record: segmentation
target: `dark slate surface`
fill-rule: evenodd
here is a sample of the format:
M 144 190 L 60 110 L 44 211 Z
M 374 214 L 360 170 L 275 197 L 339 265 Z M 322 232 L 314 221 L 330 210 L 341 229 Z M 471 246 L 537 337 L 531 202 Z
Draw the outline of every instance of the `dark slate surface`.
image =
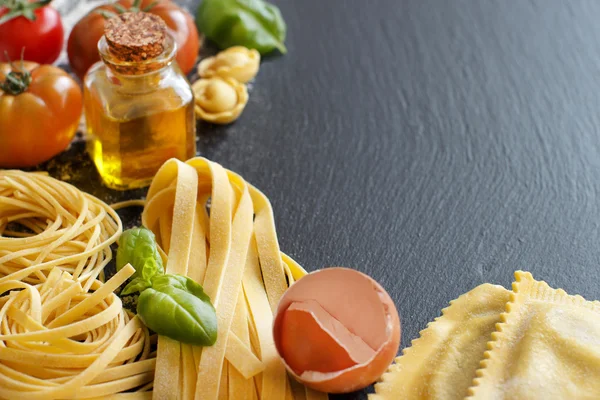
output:
M 599 299 L 600 141 L 600 1 L 527 0 L 380 0 L 372 3 L 362 0 L 282 0 L 277 1 L 289 25 L 288 55 L 266 59 L 252 89 L 249 104 L 240 121 L 229 127 L 200 126 L 199 153 L 237 172 L 264 191 L 273 202 L 281 247 L 309 270 L 338 264 L 359 269 L 382 283 L 397 304 L 402 320 L 402 347 L 406 346 L 451 300 L 484 281 L 509 286 L 515 269 L 525 269 L 554 286 L 591 299 Z M 109 201 L 142 193 L 117 194 L 101 187 L 86 157 L 80 157 L 72 180 Z M 335 398 L 366 399 L 366 392 Z M 54 162 L 51 169 L 60 175 L 61 162 Z

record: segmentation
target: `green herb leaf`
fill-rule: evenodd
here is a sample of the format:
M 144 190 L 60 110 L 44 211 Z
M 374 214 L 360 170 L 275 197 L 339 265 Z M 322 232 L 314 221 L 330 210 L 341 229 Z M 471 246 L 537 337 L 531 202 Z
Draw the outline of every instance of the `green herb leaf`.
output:
M 151 287 L 151 282 L 143 279 L 144 278 L 137 277 L 130 281 L 121 292 L 120 295 L 124 296 L 132 294 L 138 292 L 142 292 L 147 288 Z
M 214 344 L 217 337 L 217 322 L 215 310 L 209 298 L 204 292 L 202 286 L 187 277 L 179 275 L 164 274 L 162 260 L 159 253 L 154 234 L 148 229 L 142 227 L 126 230 L 119 239 L 119 247 L 117 253 L 117 271 L 129 262 L 136 270 L 129 284 L 121 291 L 121 295 L 125 296 L 136 292 L 140 292 L 137 304 L 137 313 L 145 324 L 149 328 L 160 334 L 182 342 L 206 346 Z
M 147 282 L 149 287 L 152 278 L 156 275 L 162 275 L 164 272 L 162 260 L 159 253 L 153 232 L 143 227 L 126 230 L 119 239 L 119 246 L 117 251 L 116 264 L 117 272 L 121 269 L 129 262 L 136 270 L 131 279 L 140 278 Z
M 286 34 L 286 25 L 279 10 L 276 6 L 261 0 L 203 0 L 197 12 L 196 22 L 200 31 L 222 48 L 238 45 L 256 49 L 263 55 L 277 49 L 284 54 L 287 50 L 284 43 Z
M 181 342 L 205 346 L 213 345 L 217 337 L 217 320 L 215 310 L 209 298 L 204 292 L 202 287 L 191 279 L 184 276 L 167 274 L 154 276 L 152 280 L 152 286 L 143 291 L 139 297 L 137 307 L 137 312 L 141 319 L 147 327 L 160 334 Z

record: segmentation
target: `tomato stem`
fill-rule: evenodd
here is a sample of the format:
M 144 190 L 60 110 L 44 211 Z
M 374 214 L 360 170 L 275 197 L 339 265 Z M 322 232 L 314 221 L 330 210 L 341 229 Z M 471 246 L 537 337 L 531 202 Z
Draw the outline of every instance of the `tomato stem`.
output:
M 110 19 L 119 15 L 111 11 L 109 11 L 105 9 L 100 9 L 93 12 L 103 16 L 106 19 Z
M 6 93 L 15 96 L 25 92 L 28 88 L 31 82 L 31 75 L 28 71 L 24 70 L 19 71 L 13 70 L 7 74 L 5 81 L 0 83 L 0 89 Z
M 33 21 L 36 19 L 34 11 L 39 8 L 49 5 L 52 0 L 41 0 L 33 2 L 29 2 L 28 0 L 0 0 L 0 6 L 5 7 L 10 11 L 0 18 L 0 25 L 8 21 L 21 16 Z
M 126 13 L 128 11 L 125 7 L 118 3 L 115 3 L 111 5 L 116 9 L 119 14 Z
M 31 74 L 25 69 L 23 61 L 24 59 L 24 52 L 25 48 L 23 46 L 21 53 L 20 70 L 16 70 L 14 66 L 9 57 L 7 52 L 5 52 L 8 61 L 11 66 L 12 70 L 7 74 L 4 82 L 0 82 L 0 89 L 6 93 L 12 95 L 19 95 L 27 90 L 31 82 Z
M 160 0 L 157 0 L 151 3 L 147 6 L 140 10 L 142 0 L 135 0 L 131 7 L 127 8 L 119 3 L 110 4 L 114 9 L 115 11 L 110 10 L 106 9 L 100 9 L 95 11 L 95 13 L 102 15 L 105 19 L 109 19 L 121 14 L 128 12 L 148 12 L 153 8 L 160 3 Z M 1 3 L 2 0 L 0 0 L 0 5 Z
M 159 0 L 156 0 L 147 6 L 141 11 L 146 12 L 148 12 L 149 11 L 156 6 L 159 2 Z

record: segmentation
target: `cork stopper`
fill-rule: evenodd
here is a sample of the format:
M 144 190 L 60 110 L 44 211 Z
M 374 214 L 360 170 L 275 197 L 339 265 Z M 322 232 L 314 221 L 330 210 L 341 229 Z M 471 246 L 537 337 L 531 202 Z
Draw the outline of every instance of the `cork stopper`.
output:
M 121 61 L 134 63 L 141 62 L 157 57 L 163 52 L 165 44 L 165 39 L 167 28 L 163 20 L 159 17 L 152 14 L 141 12 L 134 13 L 123 13 L 108 20 L 105 26 L 105 36 L 112 55 Z

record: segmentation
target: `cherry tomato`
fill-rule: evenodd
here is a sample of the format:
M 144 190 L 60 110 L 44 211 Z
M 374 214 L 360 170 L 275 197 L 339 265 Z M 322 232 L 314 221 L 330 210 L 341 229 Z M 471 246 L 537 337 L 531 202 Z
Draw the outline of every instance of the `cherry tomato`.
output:
M 152 6 L 148 12 L 159 16 L 163 19 L 174 35 L 178 48 L 176 59 L 183 72 L 187 74 L 191 71 L 198 56 L 200 41 L 198 33 L 193 17 L 186 11 L 170 0 L 141 0 L 140 9 L 144 10 L 147 6 Z M 91 65 L 100 60 L 97 47 L 98 42 L 104 33 L 105 17 L 96 11 L 101 10 L 117 13 L 117 9 L 112 4 L 106 4 L 97 8 L 84 17 L 75 25 L 68 39 L 67 50 L 72 70 L 82 79 Z M 129 10 L 135 3 L 131 0 L 120 0 L 117 3 Z
M 51 158 L 66 148 L 76 132 L 82 111 L 82 95 L 80 87 L 66 72 L 54 66 L 25 62 L 21 69 L 21 63 L 17 62 L 11 65 L 7 63 L 0 64 L 0 102 L 0 167 L 27 167 L 34 166 Z M 6 79 L 10 73 L 11 79 Z
M 11 7 L 0 7 L 0 21 L 10 13 L 17 13 L 16 16 L 0 24 L 0 59 L 4 59 L 6 53 L 12 61 L 21 59 L 21 53 L 24 49 L 24 59 L 42 64 L 52 64 L 58 57 L 62 49 L 64 37 L 64 31 L 60 16 L 57 10 L 45 5 L 50 1 L 28 2 L 23 0 L 15 2 Z M 35 19 L 29 19 L 26 15 Z

